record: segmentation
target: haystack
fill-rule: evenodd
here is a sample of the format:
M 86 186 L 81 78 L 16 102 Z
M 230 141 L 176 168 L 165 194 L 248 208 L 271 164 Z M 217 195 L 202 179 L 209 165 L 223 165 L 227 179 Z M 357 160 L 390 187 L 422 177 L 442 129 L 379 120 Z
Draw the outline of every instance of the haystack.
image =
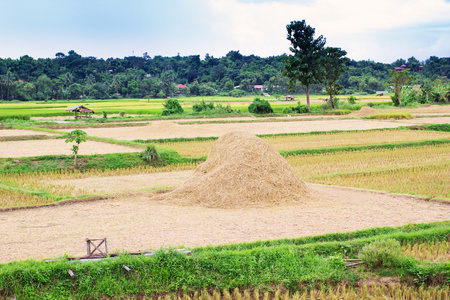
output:
M 363 106 L 359 111 L 351 113 L 349 116 L 361 117 L 370 116 L 374 114 L 376 114 L 376 110 L 368 106 Z
M 197 167 L 193 175 L 181 186 L 168 193 L 159 196 L 163 200 L 182 205 L 193 205 L 214 208 L 229 208 L 262 207 L 296 204 L 310 198 L 310 194 L 305 184 L 294 172 L 288 163 L 271 145 L 259 138 L 247 132 L 236 131 L 225 134 L 213 144 L 206 161 Z

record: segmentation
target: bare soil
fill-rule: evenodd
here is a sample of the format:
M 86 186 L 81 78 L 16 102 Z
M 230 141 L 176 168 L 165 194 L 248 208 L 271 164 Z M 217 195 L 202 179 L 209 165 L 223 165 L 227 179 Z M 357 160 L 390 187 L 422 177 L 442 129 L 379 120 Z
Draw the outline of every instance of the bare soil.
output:
M 153 200 L 151 196 L 154 192 L 141 192 L 119 196 L 95 202 L 84 202 L 58 206 L 21 210 L 0 212 L 0 264 L 15 260 L 54 258 L 65 254 L 79 256 L 86 254 L 85 238 L 107 238 L 109 251 L 134 251 L 173 246 L 178 247 L 190 247 L 300 237 L 335 232 L 343 232 L 382 226 L 397 226 L 407 224 L 448 220 L 450 213 L 450 205 L 421 199 L 406 195 L 395 195 L 379 192 L 308 184 L 308 188 L 321 198 L 300 203 L 294 206 L 282 206 L 266 208 L 236 209 L 207 208 L 198 206 L 181 206 L 166 204 Z
M 1 129 L 0 132 L 0 137 L 11 136 L 24 136 L 43 135 L 47 135 L 52 136 L 57 134 L 41 131 L 26 130 L 16 129 Z
M 0 157 L 6 158 L 9 157 L 25 157 L 30 156 L 53 155 L 72 155 L 72 143 L 65 143 L 65 139 L 52 139 L 50 140 L 33 140 L 0 142 Z M 106 154 L 111 153 L 136 152 L 142 151 L 142 149 L 93 141 L 87 141 L 80 144 L 78 155 Z

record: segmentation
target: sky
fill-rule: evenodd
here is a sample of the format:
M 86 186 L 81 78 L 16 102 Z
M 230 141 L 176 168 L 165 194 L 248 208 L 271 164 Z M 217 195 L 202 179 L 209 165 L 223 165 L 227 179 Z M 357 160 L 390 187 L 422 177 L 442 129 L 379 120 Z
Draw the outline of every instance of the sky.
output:
M 413 56 L 422 62 L 431 56 L 450 57 L 450 0 L 211 0 L 0 0 L 0 58 L 17 59 L 26 54 L 34 58 L 54 58 L 57 52 L 67 53 L 72 50 L 83 56 L 93 56 L 99 58 L 122 58 L 128 56 L 142 56 L 146 51 L 149 56 L 201 55 L 202 60 L 207 53 L 215 57 L 222 57 L 232 50 L 247 55 L 266 57 L 290 53 L 286 27 L 291 21 L 302 20 L 315 29 L 316 37 L 323 35 L 327 40 L 326 46 L 343 48 L 350 59 L 390 63 L 400 58 L 407 59 Z

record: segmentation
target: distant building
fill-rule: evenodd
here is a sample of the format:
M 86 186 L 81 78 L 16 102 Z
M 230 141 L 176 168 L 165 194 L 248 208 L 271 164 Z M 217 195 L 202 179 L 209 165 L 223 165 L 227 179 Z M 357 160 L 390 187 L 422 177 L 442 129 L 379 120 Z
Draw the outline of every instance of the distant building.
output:
M 402 65 L 399 67 L 395 67 L 395 71 L 400 71 L 408 69 L 406 65 Z
M 253 91 L 258 91 L 262 92 L 263 90 L 263 85 L 254 85 L 253 87 Z
M 286 101 L 294 101 L 295 100 L 295 96 L 293 95 L 288 95 L 286 96 L 285 97 Z

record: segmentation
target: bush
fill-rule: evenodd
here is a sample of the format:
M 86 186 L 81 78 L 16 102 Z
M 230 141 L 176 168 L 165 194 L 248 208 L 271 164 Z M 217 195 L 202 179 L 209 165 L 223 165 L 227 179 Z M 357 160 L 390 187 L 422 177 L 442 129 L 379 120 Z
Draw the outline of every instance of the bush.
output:
M 352 94 L 351 96 L 347 97 L 347 101 L 351 104 L 355 104 L 356 103 L 355 101 L 357 100 L 356 97 L 355 98 Z
M 230 92 L 230 96 L 235 97 L 241 97 L 245 95 L 246 94 L 245 91 L 239 89 L 235 89 Z
M 273 110 L 270 104 L 267 100 L 262 100 L 259 98 L 255 98 L 252 104 L 248 107 L 248 111 L 251 113 L 260 114 L 266 114 L 273 113 Z
M 103 112 L 103 118 L 106 119 L 107 119 L 107 111 L 103 111 L 102 114 Z
M 158 161 L 160 160 L 160 156 L 157 150 L 156 149 L 155 145 L 149 145 L 151 146 L 147 146 L 145 150 L 140 153 L 139 156 L 146 161 L 150 163 L 153 162 Z
M 167 99 L 163 104 L 164 107 L 162 111 L 162 115 L 165 116 L 173 114 L 182 114 L 184 111 L 177 99 Z
M 363 247 L 360 251 L 358 256 L 369 268 L 386 267 L 391 267 L 395 266 L 401 253 L 401 249 L 400 244 L 397 240 L 393 239 L 387 239 L 385 240 L 381 240 L 375 241 Z
M 192 108 L 194 112 L 199 112 L 203 111 L 212 110 L 214 109 L 214 104 L 211 102 L 207 104 L 204 100 L 203 100 L 198 103 L 195 103 Z
M 119 114 L 121 117 L 124 117 L 126 113 L 125 111 L 120 111 Z
M 298 101 L 298 105 L 296 106 L 291 107 L 287 107 L 283 109 L 283 114 L 300 113 L 307 113 L 308 111 L 308 109 L 306 105 L 302 105 L 301 106 L 300 101 Z
M 283 110 L 283 114 L 289 114 L 293 113 L 293 111 L 292 107 L 285 107 Z

